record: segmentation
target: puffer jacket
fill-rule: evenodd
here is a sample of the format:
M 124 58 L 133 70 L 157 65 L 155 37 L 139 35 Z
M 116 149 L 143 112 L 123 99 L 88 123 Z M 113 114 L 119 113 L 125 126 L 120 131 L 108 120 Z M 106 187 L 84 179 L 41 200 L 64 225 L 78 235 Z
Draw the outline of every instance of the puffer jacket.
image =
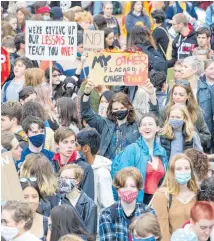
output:
M 195 124 L 195 128 L 200 138 L 201 144 L 203 147 L 207 145 L 208 141 L 209 143 L 211 139 L 211 135 L 209 131 L 208 127 L 206 123 L 201 109 L 198 109 L 197 114 L 197 119 Z M 164 123 L 167 118 L 167 106 L 160 111 L 160 114 L 159 118 L 160 124 L 159 122 L 160 127 L 163 127 Z M 157 112 L 158 114 L 158 111 Z

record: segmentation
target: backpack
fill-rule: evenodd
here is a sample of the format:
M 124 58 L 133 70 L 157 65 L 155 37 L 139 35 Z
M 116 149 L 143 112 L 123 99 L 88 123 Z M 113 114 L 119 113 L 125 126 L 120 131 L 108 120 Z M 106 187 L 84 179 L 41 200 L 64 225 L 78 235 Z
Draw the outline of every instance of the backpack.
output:
M 137 48 L 138 46 L 144 53 L 148 55 L 148 61 L 149 71 L 151 71 L 153 69 L 157 71 L 162 71 L 167 72 L 168 66 L 167 62 L 164 58 L 162 54 L 156 49 L 151 46 L 145 46 L 141 44 L 137 44 Z
M 213 22 L 210 26 L 211 36 L 211 49 L 214 50 L 214 24 Z M 211 6 L 211 16 L 213 16 L 214 14 L 214 7 L 212 4 Z
M 6 91 L 12 81 L 13 80 L 10 80 L 6 82 L 3 87 L 4 91 L 4 96 L 2 102 L 3 103 L 7 101 L 6 95 Z
M 113 7 L 113 13 L 111 14 L 115 15 L 122 14 L 122 6 L 121 2 L 117 1 L 112 1 Z
M 164 31 L 167 35 L 169 40 L 168 45 L 166 52 L 165 53 L 161 45 L 159 43 L 159 47 L 160 47 L 162 52 L 164 55 L 166 59 L 167 60 L 171 60 L 172 56 L 172 44 L 173 42 L 171 38 L 165 28 L 161 27 L 158 27 L 163 30 L 164 30 Z

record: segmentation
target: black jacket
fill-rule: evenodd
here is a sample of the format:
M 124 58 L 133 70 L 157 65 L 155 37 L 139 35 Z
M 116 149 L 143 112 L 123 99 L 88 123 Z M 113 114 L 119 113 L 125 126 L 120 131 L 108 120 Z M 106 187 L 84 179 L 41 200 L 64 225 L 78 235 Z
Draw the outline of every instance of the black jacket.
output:
M 179 59 L 183 59 L 191 55 L 193 49 L 198 46 L 197 41 L 197 35 L 195 31 L 191 25 L 189 25 L 190 32 L 189 32 L 188 36 L 184 37 L 183 35 L 179 34 L 176 37 L 173 42 L 172 47 L 172 59 L 168 61 L 168 66 L 169 68 L 174 66 L 175 62 Z
M 71 162 L 81 166 L 84 170 L 84 176 L 82 181 L 80 187 L 93 201 L 94 199 L 94 175 L 92 167 L 87 163 L 83 157 L 81 157 L 76 160 L 77 161 Z M 58 173 L 60 169 L 60 167 L 58 161 L 54 160 L 53 161 L 53 165 L 56 173 Z
M 171 148 L 171 141 L 173 140 L 169 140 L 166 136 L 160 136 L 160 142 L 161 146 L 165 149 L 167 154 L 168 160 L 170 160 Z M 186 142 L 185 140 L 184 146 L 184 150 L 185 150 L 189 148 L 193 148 L 193 137 L 192 140 L 190 142 Z
M 93 200 L 86 195 L 82 190 L 78 201 L 75 207 L 78 213 L 84 222 L 85 225 L 87 230 L 90 234 L 96 235 L 97 231 L 97 207 Z M 61 204 L 65 204 L 72 205 L 67 197 L 66 196 L 61 200 Z

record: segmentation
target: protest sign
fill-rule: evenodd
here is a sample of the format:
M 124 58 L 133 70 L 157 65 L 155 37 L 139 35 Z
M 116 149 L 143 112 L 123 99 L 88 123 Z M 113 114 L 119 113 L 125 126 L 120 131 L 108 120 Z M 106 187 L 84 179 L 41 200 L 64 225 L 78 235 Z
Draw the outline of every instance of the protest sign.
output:
M 1 85 L 3 85 L 9 76 L 10 74 L 11 69 L 10 60 L 10 56 L 7 50 L 2 47 L 1 48 Z
M 24 200 L 23 195 L 22 189 L 20 183 L 18 176 L 12 156 L 11 152 L 6 152 L 1 154 L 1 198 L 3 201 L 14 200 Z
M 26 21 L 25 40 L 25 56 L 33 60 L 67 60 L 71 61 L 76 59 L 77 51 L 77 24 L 74 22 L 45 21 L 36 21 L 36 23 L 33 21 Z
M 85 50 L 90 51 L 100 50 L 104 50 L 104 31 L 94 30 L 84 30 L 83 41 L 83 46 Z
M 90 77 L 97 85 L 126 85 L 130 86 L 137 85 L 144 85 L 148 77 L 148 56 L 143 53 L 116 53 L 108 52 L 106 53 L 89 53 L 89 57 Z

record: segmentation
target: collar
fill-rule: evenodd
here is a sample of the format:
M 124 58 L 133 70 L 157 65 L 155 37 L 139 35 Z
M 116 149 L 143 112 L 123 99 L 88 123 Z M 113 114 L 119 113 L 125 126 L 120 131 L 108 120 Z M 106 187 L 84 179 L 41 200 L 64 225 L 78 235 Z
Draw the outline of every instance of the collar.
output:
M 57 161 L 61 168 L 63 165 L 61 162 L 60 153 L 55 153 L 53 159 L 51 160 Z M 70 158 L 67 162 L 66 164 L 71 163 L 75 161 L 76 161 L 77 156 L 77 152 L 75 151 L 74 150 Z
M 116 213 L 116 217 L 124 217 L 125 219 L 125 215 L 121 204 L 121 201 L 119 201 L 117 207 L 116 205 L 117 212 Z M 138 211 L 140 203 L 136 202 L 136 205 L 134 210 L 131 215 L 135 216 L 135 217 L 139 215 L 137 215 L 139 211 L 139 209 Z

